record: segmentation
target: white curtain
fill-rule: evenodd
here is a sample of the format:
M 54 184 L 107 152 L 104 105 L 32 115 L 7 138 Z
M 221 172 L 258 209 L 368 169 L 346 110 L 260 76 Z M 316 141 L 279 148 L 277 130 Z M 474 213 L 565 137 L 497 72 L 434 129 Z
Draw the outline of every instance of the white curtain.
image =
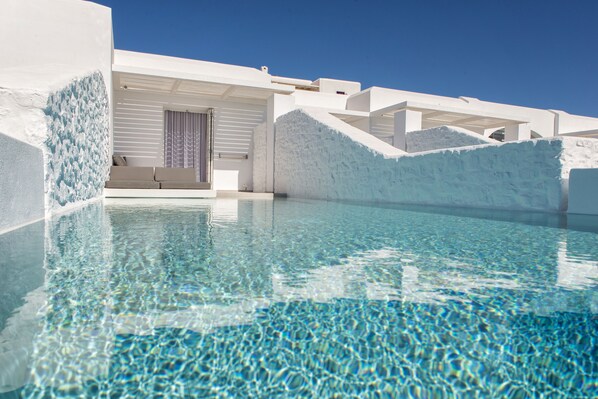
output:
M 207 181 L 207 146 L 208 142 L 207 131 L 207 114 L 187 112 L 165 111 L 164 124 L 164 155 L 165 167 L 195 168 L 198 181 Z

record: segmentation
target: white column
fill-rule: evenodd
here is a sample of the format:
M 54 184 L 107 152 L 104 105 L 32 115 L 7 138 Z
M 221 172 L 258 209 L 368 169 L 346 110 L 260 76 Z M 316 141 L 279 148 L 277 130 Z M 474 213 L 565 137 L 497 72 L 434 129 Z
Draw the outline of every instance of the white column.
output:
M 505 142 L 530 139 L 531 137 L 531 130 L 529 124 L 525 123 L 520 124 L 516 124 L 508 125 L 505 128 Z
M 404 151 L 406 150 L 406 133 L 408 132 L 420 130 L 422 129 L 422 113 L 417 111 L 407 110 L 403 110 L 394 114 L 394 146 Z
M 293 110 L 295 107 L 295 98 L 289 95 L 277 94 L 272 94 L 267 100 L 266 131 L 266 192 L 274 193 L 274 170 L 275 148 L 275 123 L 277 118 L 282 115 Z

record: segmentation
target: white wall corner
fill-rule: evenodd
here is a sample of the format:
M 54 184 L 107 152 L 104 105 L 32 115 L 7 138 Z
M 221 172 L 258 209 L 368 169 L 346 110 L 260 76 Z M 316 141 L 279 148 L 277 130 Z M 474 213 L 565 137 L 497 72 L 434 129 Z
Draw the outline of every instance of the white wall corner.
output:
M 293 96 L 280 94 L 273 94 L 268 98 L 267 103 L 266 130 L 266 192 L 274 192 L 274 169 L 275 147 L 275 123 L 278 118 L 279 117 L 295 109 L 295 99 Z

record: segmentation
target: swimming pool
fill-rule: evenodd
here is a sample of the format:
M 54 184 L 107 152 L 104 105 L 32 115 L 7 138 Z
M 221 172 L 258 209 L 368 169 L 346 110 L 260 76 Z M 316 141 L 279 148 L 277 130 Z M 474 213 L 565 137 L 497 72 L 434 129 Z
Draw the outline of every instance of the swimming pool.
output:
M 598 223 L 582 216 L 578 227 L 571 216 L 383 206 L 288 199 L 270 201 L 217 200 L 198 203 L 92 205 L 42 224 L 31 225 L 0 237 L 2 283 L 0 289 L 0 397 L 249 397 L 562 398 L 592 398 L 598 394 Z

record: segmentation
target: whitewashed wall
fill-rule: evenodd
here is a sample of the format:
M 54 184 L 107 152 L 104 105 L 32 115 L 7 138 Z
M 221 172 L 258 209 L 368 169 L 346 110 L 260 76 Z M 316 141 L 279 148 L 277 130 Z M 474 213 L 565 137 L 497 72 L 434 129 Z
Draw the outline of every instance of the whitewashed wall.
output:
M 36 175 L 46 176 L 40 199 L 39 191 L 17 208 L 12 208 L 11 217 L 4 220 L 3 228 L 14 226 L 34 218 L 26 205 L 31 201 L 35 201 L 35 217 L 39 216 L 39 202 L 44 203 L 42 217 L 69 207 L 78 206 L 93 198 L 101 196 L 107 169 L 110 128 L 110 100 L 112 92 L 112 21 L 110 9 L 92 2 L 69 0 L 4 0 L 0 14 L 0 131 L 9 136 L 27 143 L 39 149 L 43 155 L 43 164 L 31 163 L 37 168 Z M 24 171 L 18 163 L 0 163 L 0 176 L 23 176 Z M 11 212 L 7 202 L 0 201 L 0 213 Z M 20 180 L 16 180 L 11 184 L 18 187 Z M 31 181 L 37 188 L 39 183 Z M 23 190 L 29 192 L 30 186 Z
M 265 104 L 246 102 L 224 101 L 206 97 L 188 97 L 120 90 L 115 91 L 113 153 L 126 156 L 132 166 L 164 166 L 163 148 L 164 110 L 199 112 L 206 112 L 210 107 L 215 109 L 214 131 L 214 188 L 220 190 L 252 189 L 253 185 L 252 149 L 253 129 L 265 120 Z M 218 153 L 229 154 L 248 155 L 248 159 L 218 159 Z
M 550 111 L 556 115 L 555 123 L 557 126 L 558 133 L 561 134 L 584 131 L 598 129 L 598 118 L 585 117 L 574 115 L 569 114 L 563 111 Z
M 266 123 L 262 123 L 254 129 L 253 151 L 253 190 L 256 192 L 266 192 L 267 156 L 267 141 L 266 137 L 267 131 Z
M 9 193 L 17 189 L 29 194 L 26 202 L 17 195 L 0 202 L 0 213 L 10 213 L 10 218 L 6 218 L 0 226 L 7 229 L 40 217 L 37 204 L 41 201 L 43 210 L 41 217 L 83 204 L 102 195 L 103 186 L 108 173 L 109 157 L 109 117 L 108 94 L 101 72 L 97 72 L 64 82 L 60 88 L 39 90 L 0 89 L 0 131 L 6 131 L 8 136 L 25 142 L 38 149 L 43 157 L 43 163 L 39 164 L 30 159 L 31 164 L 25 168 L 20 162 L 9 162 L 13 157 L 8 154 L 0 160 L 0 175 L 15 177 L 12 182 L 7 181 L 4 192 Z M 34 176 L 43 175 L 41 192 L 32 188 L 38 184 Z M 31 158 L 26 149 L 22 147 L 23 156 Z M 10 201 L 20 201 L 16 207 L 10 205 Z M 31 176 L 30 182 L 25 176 Z M 38 169 L 35 173 L 31 168 Z
M 580 167 L 598 167 L 598 140 L 571 138 L 542 139 L 435 151 L 418 154 L 406 154 L 341 121 L 325 112 L 297 110 L 280 117 L 276 123 L 275 191 L 294 197 L 340 200 L 349 200 L 473 207 L 482 208 L 557 211 L 566 209 L 567 182 L 569 169 Z
M 70 78 L 86 75 L 99 70 L 104 80 L 110 101 L 112 92 L 112 14 L 110 8 L 88 1 L 60 0 L 2 0 L 0 16 L 0 82 L 7 75 L 15 71 L 23 74 L 23 78 L 10 87 L 39 89 L 37 75 L 44 74 L 44 80 L 51 81 L 54 75 L 64 76 L 66 70 Z

